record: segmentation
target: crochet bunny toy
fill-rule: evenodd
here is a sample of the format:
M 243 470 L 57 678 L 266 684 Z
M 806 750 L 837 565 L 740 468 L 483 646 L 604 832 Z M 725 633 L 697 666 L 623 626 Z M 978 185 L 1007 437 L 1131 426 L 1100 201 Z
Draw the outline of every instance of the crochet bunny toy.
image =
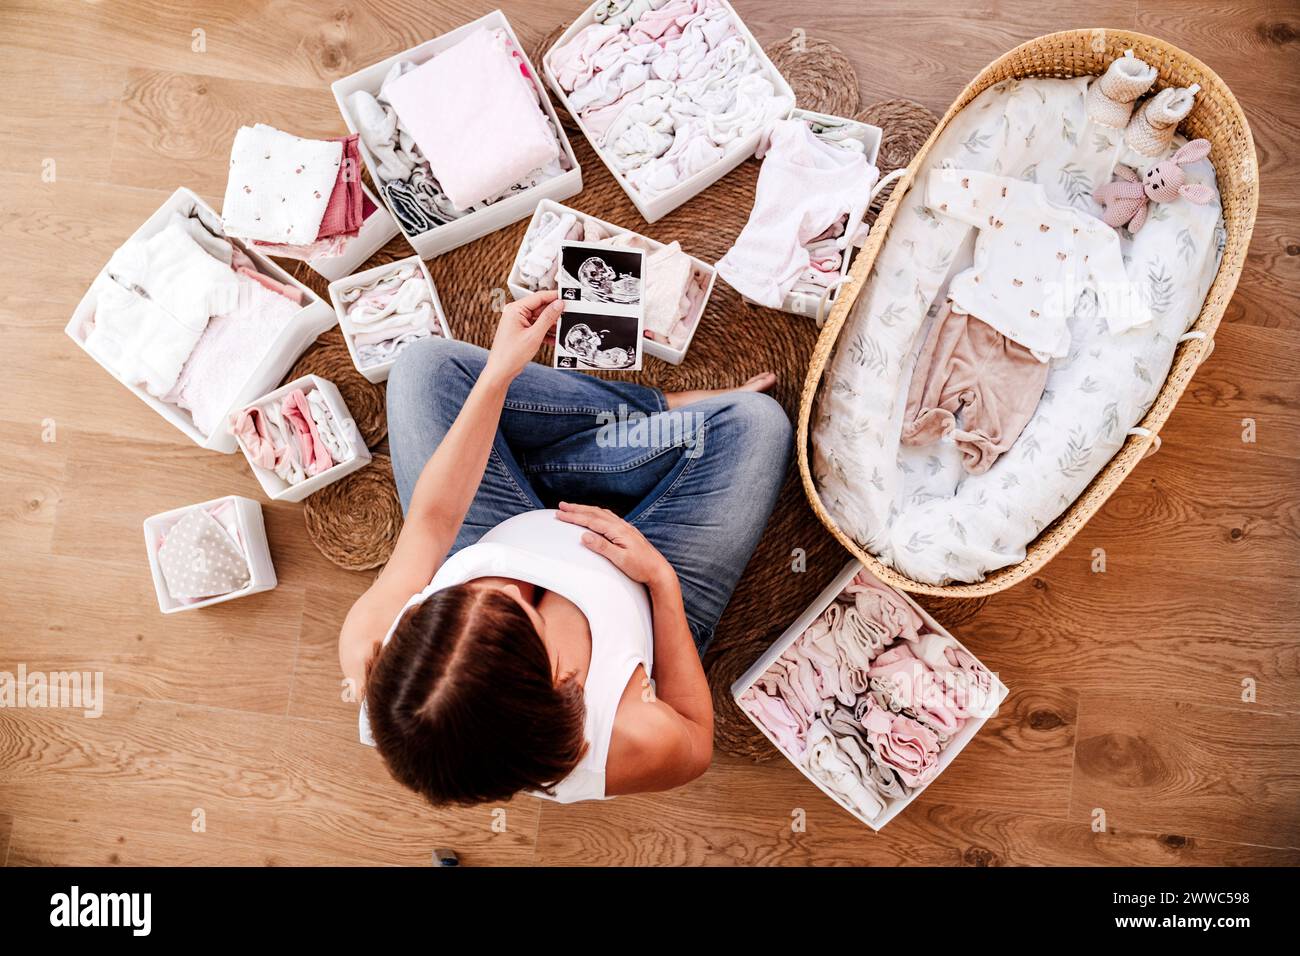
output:
M 1120 180 L 1105 184 L 1094 191 L 1094 199 L 1104 207 L 1103 221 L 1113 227 L 1127 226 L 1130 233 L 1136 234 L 1147 220 L 1149 202 L 1169 203 L 1181 197 L 1200 205 L 1210 202 L 1214 194 L 1210 187 L 1202 184 L 1188 184 L 1182 165 L 1204 159 L 1209 153 L 1211 146 L 1206 139 L 1197 139 L 1187 143 L 1167 159 L 1151 167 L 1143 177 L 1127 166 L 1117 166 L 1115 173 Z

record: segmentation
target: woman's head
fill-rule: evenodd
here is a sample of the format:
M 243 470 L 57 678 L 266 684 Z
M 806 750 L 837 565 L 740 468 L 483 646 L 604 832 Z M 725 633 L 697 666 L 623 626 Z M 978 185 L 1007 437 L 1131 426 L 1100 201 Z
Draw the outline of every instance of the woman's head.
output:
M 555 678 L 551 660 L 533 618 L 516 593 L 481 582 L 471 582 L 435 592 L 403 615 L 390 640 L 370 666 L 366 683 L 367 709 L 376 746 L 394 777 L 435 804 L 470 804 L 507 799 L 521 790 L 547 790 L 572 771 L 585 751 L 583 692 L 571 677 Z

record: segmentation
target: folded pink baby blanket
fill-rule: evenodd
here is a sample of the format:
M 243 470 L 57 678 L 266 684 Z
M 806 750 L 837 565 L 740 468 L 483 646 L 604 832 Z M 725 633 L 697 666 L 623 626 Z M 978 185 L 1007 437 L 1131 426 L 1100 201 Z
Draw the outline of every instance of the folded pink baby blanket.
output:
M 383 90 L 404 129 L 415 140 L 447 197 L 460 210 L 494 197 L 525 178 L 527 174 L 559 158 L 559 144 L 539 104 L 537 91 L 507 47 L 508 36 L 482 27 L 432 59 L 389 83 Z

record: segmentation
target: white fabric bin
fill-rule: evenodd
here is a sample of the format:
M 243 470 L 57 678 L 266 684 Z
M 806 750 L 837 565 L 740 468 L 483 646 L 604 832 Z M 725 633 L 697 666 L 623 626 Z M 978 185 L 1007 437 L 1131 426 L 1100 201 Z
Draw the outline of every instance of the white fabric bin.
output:
M 807 770 L 800 759 L 783 749 L 769 730 L 742 707 L 742 711 L 789 761 L 805 776 L 834 801 L 872 829 L 878 831 L 919 797 L 924 790 L 948 769 L 954 760 L 1008 696 L 1008 690 L 993 671 L 984 668 L 992 677 L 992 692 L 986 700 L 979 716 L 973 715 L 944 744 L 938 755 L 938 772 L 927 782 L 917 787 L 906 798 L 886 798 L 884 811 L 874 820 L 864 817 L 847 804 Z M 857 561 L 850 563 L 818 596 L 808 608 L 731 687 L 733 699 L 740 708 L 740 698 L 786 651 L 864 569 Z M 928 630 L 954 640 L 949 632 L 904 592 L 888 588 L 918 613 Z M 969 654 L 969 650 L 957 642 Z
M 309 374 L 290 382 L 244 407 L 262 406 L 280 401 L 291 392 L 299 388 L 306 392 L 313 389 L 321 391 L 336 421 L 341 424 L 354 454 L 352 458 L 335 464 L 320 474 L 308 477 L 298 484 L 291 484 L 278 476 L 274 471 L 255 464 L 241 446 L 255 476 L 270 499 L 294 502 L 301 501 L 311 494 L 368 464 L 372 457 L 337 387 L 329 380 Z
M 165 614 L 194 610 L 275 588 L 277 580 L 270 554 L 260 505 L 249 498 L 231 495 L 201 503 L 182 507 L 146 518 L 142 524 L 147 553 L 160 610 Z M 234 503 L 238 528 L 250 572 L 250 582 L 242 589 L 192 602 L 178 601 L 169 594 L 158 558 L 159 541 L 184 515 L 193 510 L 210 508 L 228 500 Z
M 569 98 L 556 79 L 550 64 L 551 51 L 567 43 L 584 28 L 596 22 L 594 12 L 599 3 L 590 6 L 575 20 L 543 57 L 542 64 L 547 83 L 570 114 L 599 157 L 648 223 L 653 223 L 707 188 L 752 155 L 767 131 L 759 130 L 732 143 L 717 162 L 679 183 L 671 189 L 653 197 L 645 197 L 617 167 L 605 150 L 597 145 L 597 141 L 582 118 L 569 106 Z M 794 91 L 766 54 L 730 3 L 720 0 L 735 19 L 738 31 L 758 57 L 764 73 L 772 82 L 777 92 L 786 94 L 794 104 Z
M 278 384 L 297 359 L 316 338 L 335 324 L 336 318 L 331 306 L 253 246 L 231 238 L 256 264 L 259 270 L 281 282 L 297 287 L 303 293 L 303 305 L 292 321 L 282 330 L 261 362 L 241 385 L 222 420 L 228 420 L 230 413 L 243 407 L 252 399 Z M 87 354 L 160 415 L 201 447 L 229 454 L 237 449 L 236 441 L 223 426 L 215 429 L 213 434 L 205 436 L 195 425 L 189 413 L 148 393 L 144 388 L 124 380 L 97 359 L 85 346 L 86 324 L 94 315 L 99 285 L 111 281 L 104 267 L 76 308 L 64 331 Z M 216 234 L 222 234 L 220 216 L 189 189 L 180 188 L 132 235 L 131 239 L 145 239 L 163 230 L 173 212 L 194 213 Z
M 417 255 L 381 265 L 330 283 L 327 290 L 334 309 L 339 318 L 341 331 L 355 367 L 368 380 L 374 383 L 385 382 L 396 362 L 396 357 L 387 362 L 365 367 L 361 366 L 353 337 L 358 332 L 347 318 L 347 309 L 341 299 L 343 291 L 354 286 L 367 283 L 410 264 L 417 264 L 429 287 L 435 315 L 442 337 L 448 339 L 453 338 L 436 286 L 423 260 Z
M 375 94 L 392 66 L 402 60 L 423 63 L 459 42 L 479 27 L 504 29 L 519 51 L 537 87 L 543 110 L 554 125 L 562 152 L 570 168 L 559 175 L 462 217 L 415 236 L 403 234 L 414 250 L 423 258 L 432 258 L 527 217 L 543 198 L 564 199 L 582 191 L 581 171 L 566 134 L 547 95 L 541 76 L 534 67 L 505 16 L 500 10 L 494 10 L 478 19 L 335 81 L 331 88 L 349 131 L 356 134 L 359 128 L 347 103 L 348 96 L 359 89 Z M 381 183 L 374 158 L 362 141 L 360 152 L 374 182 Z
M 716 268 L 695 256 L 690 256 L 696 270 L 707 277 L 703 296 L 696 311 L 690 333 L 682 347 L 676 349 L 667 344 L 649 339 L 643 340 L 643 350 L 649 354 L 675 365 L 681 364 L 694 337 L 704 314 L 716 279 Z M 532 232 L 541 216 L 548 211 L 558 214 L 571 213 L 582 220 L 598 224 L 614 235 L 636 235 L 651 245 L 655 250 L 662 248 L 665 244 L 634 231 L 550 200 L 545 200 L 537 207 L 525 235 Z M 523 257 L 523 243 L 515 258 L 506 284 L 516 301 L 533 293 L 524 285 L 520 270 L 520 264 Z

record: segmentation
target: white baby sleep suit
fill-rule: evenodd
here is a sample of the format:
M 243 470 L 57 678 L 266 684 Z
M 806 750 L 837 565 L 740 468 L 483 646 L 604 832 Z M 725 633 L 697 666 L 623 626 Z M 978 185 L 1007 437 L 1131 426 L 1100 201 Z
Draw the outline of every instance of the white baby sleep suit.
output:
M 930 173 L 926 196 L 932 211 L 978 227 L 973 265 L 953 278 L 944 304 L 921 349 L 909 389 L 901 438 L 904 445 L 926 445 L 947 437 L 961 450 L 966 472 L 981 475 L 1011 448 L 1036 411 L 1047 381 L 1049 359 L 1068 355 L 1070 337 L 1068 324 L 1085 289 L 1091 289 L 1112 332 L 1118 333 L 1150 320 L 1150 310 L 1128 280 L 1115 231 L 1089 214 L 1052 202 L 1040 184 L 970 170 L 936 169 Z
M 1090 287 L 1098 296 L 1099 314 L 1105 318 L 1112 333 L 1120 333 L 1151 321 L 1151 312 L 1126 275 L 1117 232 L 1092 215 L 1052 202 L 1040 184 L 969 170 L 949 169 L 931 171 L 925 200 L 932 211 L 978 227 L 973 266 L 953 278 L 947 295 L 958 312 L 974 315 L 1044 359 L 1067 355 L 1069 342 L 1068 321 L 1072 316 L 1082 291 Z
M 174 386 L 186 361 L 203 334 L 211 316 L 232 308 L 239 299 L 241 277 L 227 264 L 212 257 L 191 236 L 185 224 L 175 221 L 148 239 L 131 239 L 115 252 L 106 268 L 107 278 L 99 281 L 94 326 L 84 339 L 87 349 L 126 382 L 143 386 L 151 395 L 163 396 Z
M 862 221 L 879 171 L 867 163 L 863 155 L 820 140 L 802 120 L 787 120 L 774 124 L 770 146 L 759 175 L 752 212 L 735 244 L 717 264 L 717 274 L 749 299 L 769 307 L 778 307 L 811 262 L 806 245 L 847 214 L 850 224 Z

